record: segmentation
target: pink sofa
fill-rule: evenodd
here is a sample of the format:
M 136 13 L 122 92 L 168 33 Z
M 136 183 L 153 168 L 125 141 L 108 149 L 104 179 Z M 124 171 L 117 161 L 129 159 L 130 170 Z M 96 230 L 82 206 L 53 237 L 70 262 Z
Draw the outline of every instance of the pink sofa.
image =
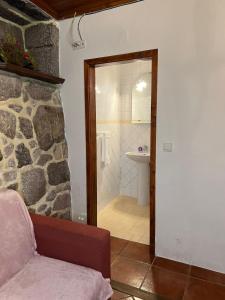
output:
M 17 192 L 9 190 L 0 191 L 0 300 L 30 300 L 34 299 L 43 300 L 52 299 L 73 300 L 107 300 L 112 296 L 112 290 L 108 280 L 104 278 L 110 278 L 110 239 L 109 232 L 89 226 L 35 215 L 31 215 L 31 218 L 23 201 Z

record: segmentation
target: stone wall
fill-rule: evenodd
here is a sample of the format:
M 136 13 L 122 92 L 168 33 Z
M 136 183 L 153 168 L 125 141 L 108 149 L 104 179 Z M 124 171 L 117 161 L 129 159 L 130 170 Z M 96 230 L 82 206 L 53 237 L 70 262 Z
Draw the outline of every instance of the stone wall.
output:
M 19 191 L 23 197 L 30 211 L 38 213 L 66 218 L 70 218 L 70 209 L 71 205 L 70 194 L 70 176 L 67 162 L 68 154 L 64 131 L 64 120 L 59 91 L 55 86 L 46 85 L 38 81 L 28 81 L 5 73 L 0 75 L 0 166 L 0 186 L 14 189 Z
M 50 84 L 46 84 L 40 81 L 24 78 L 8 73 L 2 71 L 0 74 L 0 187 L 4 187 L 17 190 L 22 196 L 30 211 L 40 214 L 67 219 L 71 219 L 70 176 L 67 160 L 68 156 L 68 151 L 64 129 L 64 118 L 62 106 L 60 98 L 60 92 L 58 87 Z M 52 24 L 35 24 L 34 26 L 30 26 L 25 30 L 26 46 L 33 51 L 40 62 L 39 68 L 43 71 L 56 75 L 58 74 L 58 29 Z M 19 27 L 0 21 L 0 37 L 9 32 L 21 40 L 23 37 L 22 32 Z M 49 56 L 46 55 L 50 48 L 53 49 Z
M 59 31 L 57 27 L 52 23 L 38 23 L 40 24 L 31 25 L 25 28 L 25 47 L 31 52 L 34 57 L 36 61 L 38 66 L 38 70 L 44 72 L 57 76 L 59 75 Z

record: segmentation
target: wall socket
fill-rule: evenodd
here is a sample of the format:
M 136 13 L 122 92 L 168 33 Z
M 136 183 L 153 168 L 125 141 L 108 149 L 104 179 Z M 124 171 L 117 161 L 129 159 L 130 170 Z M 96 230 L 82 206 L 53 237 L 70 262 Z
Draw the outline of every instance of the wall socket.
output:
M 75 50 L 84 49 L 86 46 L 86 41 L 84 40 L 80 40 L 78 41 L 74 41 L 72 44 L 73 49 Z

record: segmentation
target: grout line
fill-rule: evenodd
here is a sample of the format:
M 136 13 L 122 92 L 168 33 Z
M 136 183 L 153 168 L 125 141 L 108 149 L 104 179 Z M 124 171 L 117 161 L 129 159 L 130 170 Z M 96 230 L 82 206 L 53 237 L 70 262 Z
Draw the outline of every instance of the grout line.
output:
M 146 272 L 146 273 L 140 286 L 139 289 L 141 289 L 146 278 L 148 273 L 150 270 L 152 266 L 153 265 L 150 265 L 147 271 Z

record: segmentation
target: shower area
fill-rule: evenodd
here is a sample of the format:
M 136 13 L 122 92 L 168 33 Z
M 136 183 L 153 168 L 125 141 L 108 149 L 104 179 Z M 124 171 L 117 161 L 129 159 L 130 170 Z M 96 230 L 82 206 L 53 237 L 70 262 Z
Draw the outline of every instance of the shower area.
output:
M 97 150 L 97 194 L 98 226 L 109 230 L 112 236 L 144 244 L 149 244 L 150 236 L 149 180 L 150 141 L 151 89 L 151 60 L 133 60 L 128 62 L 101 65 L 96 70 L 96 84 L 95 88 L 96 104 L 96 128 Z

